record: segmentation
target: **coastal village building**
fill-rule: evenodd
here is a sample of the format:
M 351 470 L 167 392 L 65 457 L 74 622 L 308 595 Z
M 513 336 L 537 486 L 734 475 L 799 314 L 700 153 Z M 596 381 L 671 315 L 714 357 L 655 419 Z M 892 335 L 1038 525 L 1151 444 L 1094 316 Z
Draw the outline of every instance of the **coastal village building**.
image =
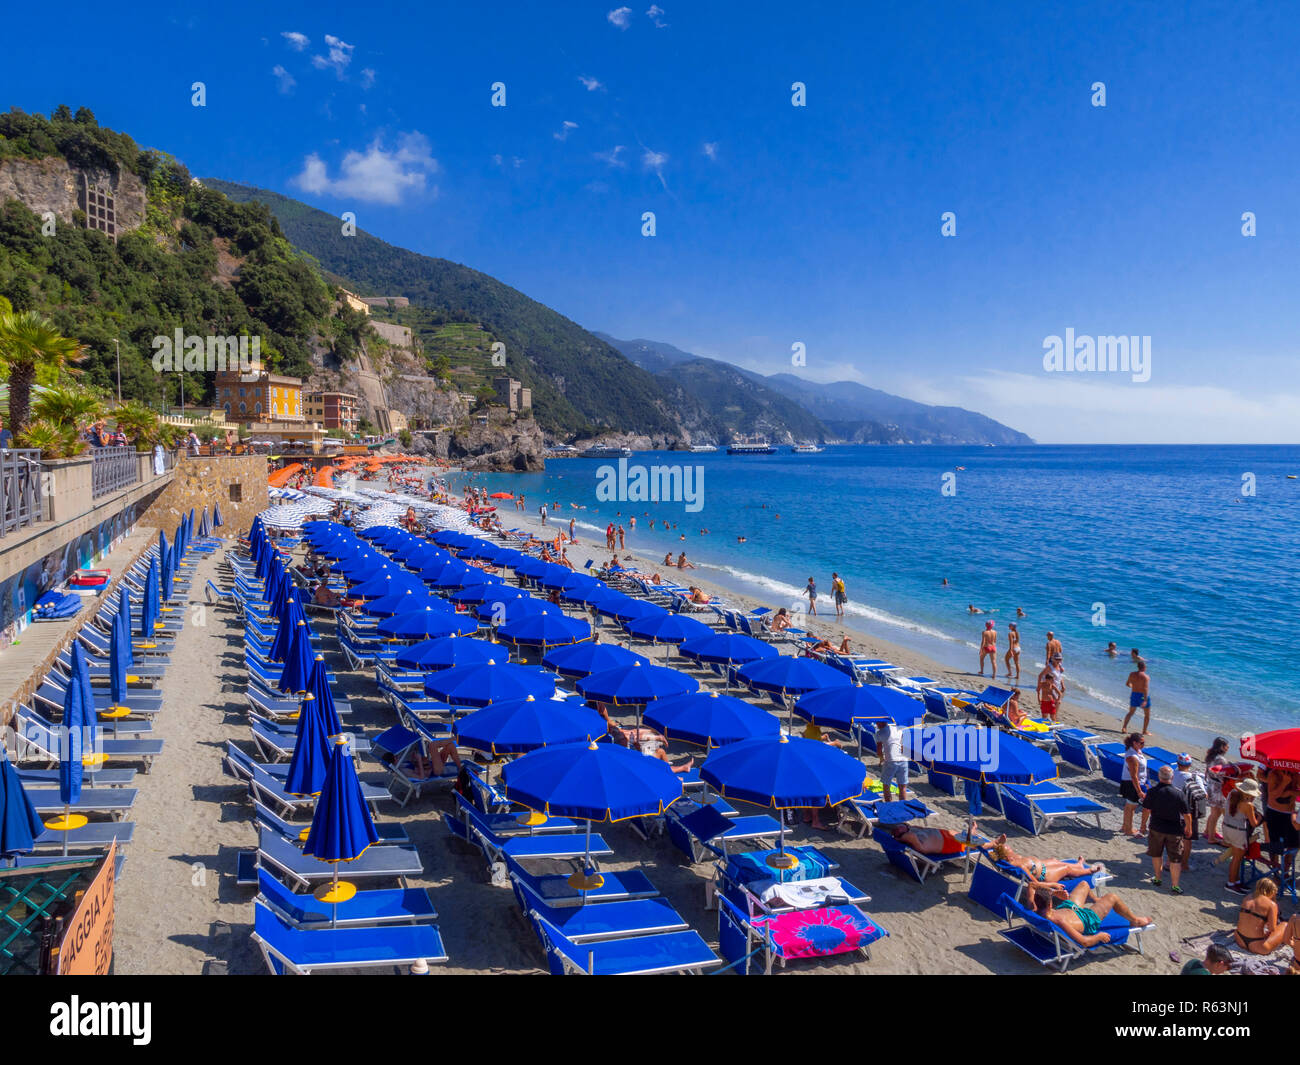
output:
M 304 397 L 305 412 L 308 420 L 318 423 L 327 429 L 339 429 L 349 433 L 356 433 L 359 421 L 358 410 L 358 397 L 350 393 L 331 391 L 307 392 Z
M 217 406 L 223 410 L 227 421 L 253 423 L 274 423 L 281 422 L 301 424 L 306 422 L 303 404 L 301 379 L 273 374 L 265 371 L 245 374 L 229 371 L 217 372 L 215 383 Z

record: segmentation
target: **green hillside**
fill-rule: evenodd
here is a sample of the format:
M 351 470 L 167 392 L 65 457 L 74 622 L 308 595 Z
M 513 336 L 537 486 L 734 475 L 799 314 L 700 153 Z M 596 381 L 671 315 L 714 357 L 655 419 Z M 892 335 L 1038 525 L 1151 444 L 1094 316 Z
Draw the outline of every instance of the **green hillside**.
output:
M 515 377 L 531 388 L 539 422 L 551 431 L 573 434 L 608 428 L 675 437 L 678 433 L 678 413 L 654 376 L 628 362 L 618 351 L 570 320 L 490 276 L 448 260 L 425 256 L 393 246 L 359 229 L 354 236 L 343 237 L 338 218 L 276 193 L 214 179 L 204 179 L 204 184 L 240 201 L 258 200 L 268 206 L 293 244 L 315 258 L 324 269 L 349 280 L 361 295 L 407 296 L 413 306 L 437 310 L 454 319 L 475 321 L 506 346 L 506 366 L 499 371 Z

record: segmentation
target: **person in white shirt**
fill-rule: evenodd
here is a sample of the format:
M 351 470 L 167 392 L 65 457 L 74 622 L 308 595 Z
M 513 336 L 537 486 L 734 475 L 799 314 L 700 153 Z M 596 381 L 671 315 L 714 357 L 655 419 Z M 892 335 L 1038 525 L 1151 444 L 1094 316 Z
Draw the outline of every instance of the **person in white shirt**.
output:
M 884 801 L 891 801 L 892 786 L 897 785 L 899 801 L 906 800 L 909 768 L 909 761 L 903 751 L 903 729 L 895 723 L 884 723 L 877 729 L 874 736 L 881 767 Z

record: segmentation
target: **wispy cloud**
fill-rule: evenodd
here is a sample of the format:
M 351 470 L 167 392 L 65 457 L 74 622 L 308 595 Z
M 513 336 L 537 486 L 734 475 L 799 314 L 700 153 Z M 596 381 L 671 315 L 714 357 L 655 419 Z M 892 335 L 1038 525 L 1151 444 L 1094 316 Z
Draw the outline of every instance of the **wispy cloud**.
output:
M 702 152 L 709 160 L 716 160 L 717 156 L 718 146 L 718 142 L 705 142 L 702 146 Z
M 376 73 L 372 68 L 364 68 L 361 72 L 361 85 L 363 89 L 369 89 L 375 83 Z
M 609 11 L 607 15 L 607 20 L 616 27 L 623 30 L 627 29 L 630 24 L 633 13 L 631 8 L 624 6 Z
M 508 162 L 502 154 L 498 153 L 492 156 L 492 160 L 495 166 L 505 169 L 507 162 L 512 169 L 519 169 L 524 159 L 513 155 Z
M 605 87 L 594 77 L 579 75 L 578 79 L 588 91 L 596 91 L 601 90 Z
M 277 64 L 272 70 L 273 75 L 278 79 L 278 91 L 284 94 L 290 93 L 296 84 L 296 79 L 281 65 Z
M 663 174 L 663 169 L 669 158 L 668 153 L 656 152 L 647 148 L 643 150 L 642 161 L 643 168 L 654 173 L 667 192 L 667 185 Z
M 281 35 L 294 51 L 302 52 L 309 46 L 310 40 L 305 34 L 295 31 L 282 31 Z
M 654 25 L 658 28 L 667 28 L 667 23 L 662 20 L 666 12 L 656 4 L 652 4 L 646 13 Z
M 331 178 L 327 165 L 316 152 L 305 157 L 302 172 L 291 182 L 306 192 L 338 198 L 397 206 L 408 193 L 417 193 L 426 190 L 428 176 L 438 172 L 440 166 L 432 155 L 429 141 L 417 131 L 400 136 L 396 149 L 386 150 L 378 138 L 364 151 L 351 151 L 345 154 L 340 164 L 337 176 Z
M 578 128 L 578 124 L 568 120 L 564 120 L 561 130 L 554 133 L 553 137 L 560 142 L 566 141 L 571 131 Z
M 599 152 L 593 153 L 595 158 L 603 162 L 612 167 L 625 167 L 626 163 L 621 156 L 625 149 L 624 145 L 617 145 L 607 152 Z
M 334 36 L 326 34 L 325 39 L 328 52 L 327 56 L 313 55 L 312 64 L 319 70 L 333 69 L 338 76 L 342 79 L 351 61 L 354 45 L 349 44 Z

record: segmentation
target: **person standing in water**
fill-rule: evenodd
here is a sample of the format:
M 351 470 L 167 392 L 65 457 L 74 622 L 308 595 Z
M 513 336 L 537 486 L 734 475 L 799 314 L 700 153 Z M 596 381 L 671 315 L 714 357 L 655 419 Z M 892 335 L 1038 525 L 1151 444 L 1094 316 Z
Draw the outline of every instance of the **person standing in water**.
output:
M 810 616 L 817 616 L 816 603 L 817 594 L 814 577 L 809 577 L 804 593 L 807 597 L 809 601 L 809 608 L 808 612 Z
M 844 604 L 847 600 L 846 588 L 843 580 L 837 573 L 833 572 L 832 577 L 832 590 L 836 613 L 836 617 L 842 619 L 844 615 Z
M 1007 635 L 1008 641 L 1008 648 L 1004 656 L 1005 672 L 1010 679 L 1013 661 L 1015 669 L 1015 680 L 1019 682 L 1020 676 L 1019 660 L 1020 646 L 1020 639 L 1016 622 L 1009 622 Z
M 984 676 L 984 661 L 986 656 L 990 659 L 991 677 L 996 679 L 997 644 L 997 635 L 994 622 L 990 620 L 985 623 L 985 627 L 981 635 L 981 641 L 979 655 L 979 675 Z
M 1059 659 L 1063 658 L 1063 651 L 1061 643 L 1055 636 L 1053 632 L 1049 630 L 1046 635 L 1045 660 L 1050 663 L 1055 659 Z
M 1142 732 L 1143 737 L 1149 733 L 1150 713 L 1150 679 L 1147 673 L 1145 660 L 1138 658 L 1137 669 L 1130 674 L 1126 681 L 1126 686 L 1130 688 L 1130 707 L 1121 727 L 1121 732 L 1126 731 L 1130 720 L 1137 709 L 1142 709 L 1144 716 Z

